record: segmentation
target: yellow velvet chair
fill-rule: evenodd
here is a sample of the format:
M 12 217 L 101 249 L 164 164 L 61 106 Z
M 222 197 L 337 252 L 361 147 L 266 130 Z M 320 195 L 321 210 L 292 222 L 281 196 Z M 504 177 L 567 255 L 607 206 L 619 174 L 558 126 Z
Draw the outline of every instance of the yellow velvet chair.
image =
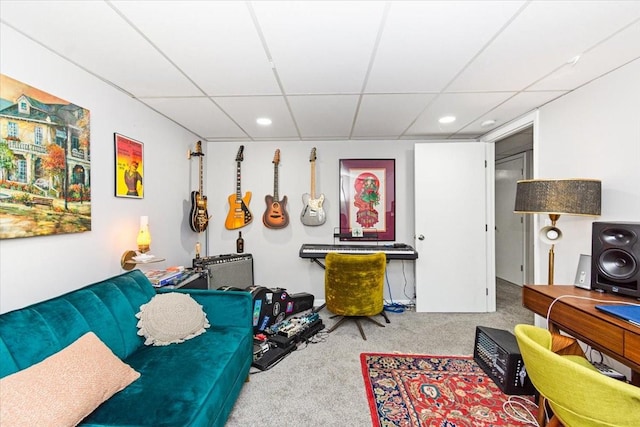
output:
M 367 340 L 359 320 L 367 320 L 383 327 L 385 326 L 368 316 L 384 315 L 384 301 L 383 292 L 386 264 L 386 255 L 382 252 L 371 254 L 350 254 L 328 253 L 325 259 L 325 290 L 326 308 L 337 316 L 343 316 L 328 330 L 329 334 L 348 319 L 353 319 L 356 323 L 363 339 Z
M 606 376 L 602 374 L 590 365 L 586 358 L 578 356 L 563 356 L 552 352 L 552 336 L 549 331 L 535 326 L 522 324 L 515 327 L 515 334 L 529 378 L 538 391 L 547 401 L 554 414 L 547 426 L 586 427 L 640 427 L 640 388 Z

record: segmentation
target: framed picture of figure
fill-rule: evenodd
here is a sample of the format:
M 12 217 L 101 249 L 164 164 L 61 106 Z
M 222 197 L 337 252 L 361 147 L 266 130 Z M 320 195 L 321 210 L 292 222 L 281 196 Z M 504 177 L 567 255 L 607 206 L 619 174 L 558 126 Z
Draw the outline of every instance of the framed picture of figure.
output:
M 114 132 L 115 152 L 115 196 L 120 197 L 142 199 L 144 196 L 144 147 L 143 143 Z
M 340 213 L 340 241 L 357 240 L 391 241 L 395 240 L 395 159 L 340 159 L 339 163 L 340 175 L 339 183 Z

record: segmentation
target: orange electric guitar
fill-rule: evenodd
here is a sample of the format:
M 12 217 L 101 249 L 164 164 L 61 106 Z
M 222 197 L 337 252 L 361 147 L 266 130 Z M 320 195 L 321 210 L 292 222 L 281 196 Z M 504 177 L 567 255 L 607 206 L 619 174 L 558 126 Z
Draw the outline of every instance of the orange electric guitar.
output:
M 274 229 L 285 228 L 289 222 L 289 217 L 286 211 L 287 196 L 285 195 L 282 200 L 279 200 L 278 191 L 278 167 L 280 160 L 280 150 L 276 149 L 273 161 L 274 167 L 274 191 L 273 196 L 269 195 L 265 196 L 265 199 L 267 207 L 265 212 L 263 215 L 263 222 L 266 227 Z
M 252 221 L 253 217 L 248 207 L 250 202 L 252 193 L 248 191 L 246 192 L 244 197 L 242 196 L 241 187 L 241 163 L 243 160 L 243 154 L 244 146 L 241 144 L 236 157 L 237 168 L 236 169 L 236 193 L 229 196 L 228 199 L 230 208 L 225 223 L 225 227 L 231 230 L 244 227 Z
M 202 152 L 201 141 L 196 142 L 196 152 L 189 152 L 189 158 L 196 155 L 199 159 L 199 191 L 191 191 L 190 225 L 191 229 L 195 232 L 203 232 L 206 230 L 210 218 L 207 211 L 207 197 L 203 195 L 203 176 L 202 159 L 204 155 Z

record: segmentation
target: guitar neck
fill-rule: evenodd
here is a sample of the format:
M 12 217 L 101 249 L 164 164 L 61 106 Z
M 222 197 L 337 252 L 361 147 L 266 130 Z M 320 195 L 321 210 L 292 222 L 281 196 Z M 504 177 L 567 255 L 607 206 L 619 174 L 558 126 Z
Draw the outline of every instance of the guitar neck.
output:
M 200 155 L 199 158 L 199 191 L 202 196 L 203 193 L 203 174 L 202 159 L 202 155 Z
M 278 189 L 278 164 L 276 163 L 274 163 L 274 195 L 273 193 L 274 198 L 276 201 L 279 200 Z
M 315 161 L 311 161 L 311 189 L 310 196 L 311 194 L 311 199 L 315 199 Z
M 236 187 L 236 200 L 239 201 L 242 199 L 241 186 L 241 162 L 237 160 L 236 182 L 237 180 Z

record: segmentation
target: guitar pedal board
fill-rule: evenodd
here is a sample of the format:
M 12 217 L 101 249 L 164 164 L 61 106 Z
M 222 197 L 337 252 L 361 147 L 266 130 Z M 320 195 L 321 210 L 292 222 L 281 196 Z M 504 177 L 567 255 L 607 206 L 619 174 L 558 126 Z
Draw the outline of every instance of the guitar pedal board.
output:
M 258 334 L 254 339 L 254 353 L 252 366 L 264 371 L 270 368 L 296 349 L 299 343 L 304 342 L 308 340 L 324 328 L 324 324 L 317 313 L 311 311 L 311 313 L 277 323 L 266 329 L 263 334 Z
M 626 382 L 626 376 L 607 365 L 603 363 L 599 362 L 593 363 L 592 361 L 592 365 L 602 374 L 607 376 L 621 381 Z

